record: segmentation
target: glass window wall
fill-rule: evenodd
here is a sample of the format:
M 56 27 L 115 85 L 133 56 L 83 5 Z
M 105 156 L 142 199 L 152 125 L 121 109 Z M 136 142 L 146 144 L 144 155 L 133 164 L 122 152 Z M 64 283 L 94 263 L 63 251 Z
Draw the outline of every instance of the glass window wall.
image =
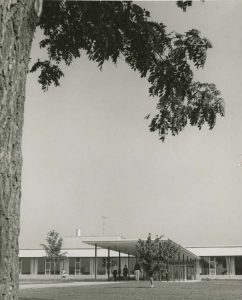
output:
M 81 274 L 88 275 L 86 274 L 90 274 L 90 258 L 81 258 Z
M 22 270 L 21 274 L 28 274 L 32 273 L 30 271 L 31 262 L 31 258 L 23 258 L 21 259 L 22 263 Z
M 201 266 L 201 274 L 199 275 L 209 275 L 209 257 L 202 257 L 200 262 Z
M 97 260 L 97 273 L 98 275 L 102 275 L 106 274 L 106 258 L 104 258 L 98 257 Z
M 242 275 L 242 256 L 238 256 L 236 257 L 235 258 L 235 275 Z
M 75 258 L 69 258 L 69 274 L 71 275 L 75 275 Z
M 215 257 L 216 263 L 216 275 L 226 275 L 227 273 L 226 257 Z
M 43 275 L 45 274 L 45 258 L 38 258 L 38 274 Z

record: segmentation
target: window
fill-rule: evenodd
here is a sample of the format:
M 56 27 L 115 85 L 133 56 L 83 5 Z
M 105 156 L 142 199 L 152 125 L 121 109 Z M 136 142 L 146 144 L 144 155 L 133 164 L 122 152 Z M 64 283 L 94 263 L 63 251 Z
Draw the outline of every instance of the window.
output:
M 216 259 L 216 275 L 226 275 L 227 273 L 226 257 L 218 257 L 214 258 Z
M 45 261 L 45 266 L 46 274 L 50 275 L 51 273 L 51 262 L 49 261 Z
M 38 258 L 38 274 L 45 274 L 45 258 Z
M 193 277 L 194 271 L 194 263 L 190 258 L 187 263 L 187 277 L 190 281 Z
M 75 273 L 75 258 L 69 258 L 69 273 L 70 275 L 74 275 Z
M 97 274 L 102 275 L 106 274 L 106 259 L 104 258 L 99 258 L 101 257 L 97 258 Z
M 215 262 L 215 257 L 211 256 L 213 257 L 210 257 L 210 275 L 215 275 L 216 273 L 215 265 L 216 267 Z
M 134 268 L 136 261 L 134 257 L 129 257 L 129 271 L 132 275 L 134 272 Z
M 81 273 L 81 259 L 80 258 L 76 258 L 75 263 L 75 273 L 76 275 L 80 275 Z
M 60 262 L 58 261 L 51 261 L 51 274 L 60 274 Z
M 209 275 L 209 257 L 202 257 L 200 262 L 201 266 L 201 275 Z
M 69 274 L 72 275 L 90 274 L 90 258 L 83 258 L 77 257 L 75 258 L 69 258 Z
M 81 274 L 85 274 L 86 276 L 86 274 L 90 274 L 90 258 L 81 258 Z
M 242 256 L 238 256 L 236 257 L 235 258 L 235 275 L 242 275 Z
M 22 266 L 22 270 L 21 274 L 30 274 L 31 259 L 29 258 L 22 258 L 21 261 Z

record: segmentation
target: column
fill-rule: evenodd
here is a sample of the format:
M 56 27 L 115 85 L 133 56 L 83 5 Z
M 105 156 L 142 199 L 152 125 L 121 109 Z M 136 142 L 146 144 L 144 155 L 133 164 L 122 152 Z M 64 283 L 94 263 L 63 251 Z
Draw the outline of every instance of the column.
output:
M 109 282 L 110 278 L 110 248 L 108 248 L 108 255 L 107 266 L 108 280 Z
M 186 280 L 188 280 L 189 274 L 189 264 L 188 257 L 187 255 L 186 264 Z
M 34 274 L 38 274 L 38 258 L 33 259 L 35 260 L 34 269 Z
M 169 267 L 170 267 L 169 263 L 169 259 L 168 257 L 167 264 L 167 279 L 166 277 L 167 281 L 169 281 Z
M 185 258 L 183 253 L 183 281 L 185 281 Z
M 194 263 L 194 259 L 191 259 L 190 257 L 190 265 L 192 276 L 192 280 L 195 280 L 195 270 L 194 265 L 195 267 Z
M 32 258 L 30 258 L 30 274 L 33 274 L 34 264 L 34 259 Z
M 193 280 L 193 276 L 194 274 L 192 265 L 191 261 L 191 257 L 189 260 L 189 268 L 190 272 L 189 270 L 191 276 L 191 280 Z
M 95 252 L 94 267 L 94 277 L 96 281 L 97 278 L 97 244 L 95 244 Z
M 90 275 L 94 275 L 95 271 L 94 273 L 94 267 L 95 259 L 96 258 L 92 257 L 90 259 Z
M 235 275 L 235 260 L 234 256 L 232 257 L 231 255 L 230 260 L 231 274 L 231 275 Z
M 128 252 L 128 265 L 127 266 L 129 271 L 130 261 L 130 254 Z
M 130 276 L 130 255 L 128 252 L 128 265 L 127 263 L 128 271 L 128 275 L 127 279 L 129 280 Z
M 194 280 L 196 280 L 197 272 L 197 259 L 194 259 Z M 199 264 L 199 261 L 198 262 Z
M 178 276 L 179 282 L 181 280 L 181 276 L 180 265 L 180 252 L 178 252 Z
M 173 264 L 172 273 L 173 281 L 175 281 L 175 254 L 173 257 Z
M 119 282 L 121 278 L 121 276 L 120 278 L 121 274 L 121 253 L 119 249 L 119 257 L 118 270 Z

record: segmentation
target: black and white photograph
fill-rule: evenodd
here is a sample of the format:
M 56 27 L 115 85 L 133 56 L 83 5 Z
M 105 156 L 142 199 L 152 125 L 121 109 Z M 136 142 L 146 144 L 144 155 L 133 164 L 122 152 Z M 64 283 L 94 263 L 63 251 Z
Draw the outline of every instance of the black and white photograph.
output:
M 0 300 L 199 300 L 242 300 L 242 127 L 242 0 L 152 1 L 86 1 L 54 0 L 0 0 Z

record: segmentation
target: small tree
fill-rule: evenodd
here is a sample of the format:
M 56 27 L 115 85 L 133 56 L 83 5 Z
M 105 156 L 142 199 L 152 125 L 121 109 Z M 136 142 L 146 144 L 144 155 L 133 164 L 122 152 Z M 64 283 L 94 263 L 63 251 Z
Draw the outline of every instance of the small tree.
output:
M 56 263 L 62 261 L 66 258 L 66 253 L 61 253 L 62 248 L 63 240 L 60 236 L 55 230 L 52 230 L 48 232 L 46 239 L 47 244 L 41 244 L 41 245 L 44 249 L 45 250 L 47 259 L 51 262 L 53 262 L 54 270 L 54 274 L 56 274 Z
M 139 262 L 142 266 L 146 274 L 152 269 L 155 275 L 161 280 L 163 275 L 168 273 L 169 263 L 175 256 L 178 250 L 179 246 L 173 243 L 169 240 L 162 240 L 162 236 L 156 236 L 156 238 L 152 240 L 151 234 L 149 234 L 146 241 L 139 239 L 136 248 L 137 257 Z

